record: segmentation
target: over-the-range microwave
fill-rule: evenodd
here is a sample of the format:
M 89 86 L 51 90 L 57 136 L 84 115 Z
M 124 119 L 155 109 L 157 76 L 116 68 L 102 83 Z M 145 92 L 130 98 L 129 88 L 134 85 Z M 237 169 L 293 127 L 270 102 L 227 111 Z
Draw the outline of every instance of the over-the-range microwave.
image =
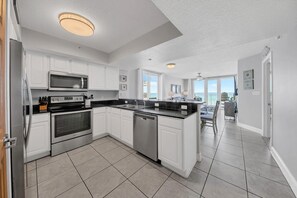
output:
M 50 71 L 48 81 L 49 79 L 49 86 L 48 90 L 53 91 L 87 91 L 88 89 L 88 76 L 86 75 L 73 74 L 71 73 L 54 71 Z

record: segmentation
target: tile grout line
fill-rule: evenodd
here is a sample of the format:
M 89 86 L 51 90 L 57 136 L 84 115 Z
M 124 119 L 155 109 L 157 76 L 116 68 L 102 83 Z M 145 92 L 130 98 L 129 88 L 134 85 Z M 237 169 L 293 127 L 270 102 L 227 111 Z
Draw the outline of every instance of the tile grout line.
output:
M 124 178 L 126 178 L 125 180 L 118 185 L 107 194 L 103 197 L 105 197 L 109 194 L 111 193 L 126 181 L 128 180 L 132 185 L 136 187 L 139 191 L 147 197 L 138 187 L 133 184 L 134 183 L 130 181 L 129 178 L 124 175 L 111 163 L 101 154 L 95 149 L 93 148 L 98 154 L 102 156 L 105 160 L 111 164 L 109 167 L 111 166 L 117 170 Z M 131 153 L 128 151 L 127 150 L 125 151 L 129 152 L 130 154 L 121 159 L 114 163 L 114 164 L 126 158 L 131 155 L 134 155 L 136 157 L 133 153 Z M 147 161 L 143 166 L 138 169 L 135 173 L 130 176 L 130 177 L 140 170 L 142 168 L 147 164 L 149 163 Z M 125 149 L 121 147 L 121 148 L 125 150 Z M 98 174 L 97 172 L 95 175 Z M 117 146 L 120 147 L 120 145 Z M 116 148 L 112 149 L 113 150 Z M 110 141 L 112 141 L 111 139 Z
M 38 169 L 37 165 L 37 161 L 35 161 L 36 171 L 36 182 L 37 194 L 37 198 L 39 197 L 39 188 L 38 177 L 38 173 L 37 170 L 38 172 L 37 167 Z M 27 174 L 28 174 L 28 173 L 27 172 Z M 27 176 L 28 178 L 28 175 Z
M 169 178 L 172 174 L 172 171 L 169 176 L 168 174 L 167 177 L 165 181 L 164 181 L 153 195 L 152 198 L 155 197 L 155 196 L 157 193 L 165 183 Z M 164 174 L 164 173 L 163 172 L 163 174 Z
M 216 154 L 221 140 L 222 138 L 223 132 L 225 129 L 225 122 L 224 124 L 224 128 L 223 126 L 222 134 L 220 136 L 219 142 L 217 148 L 215 150 L 214 156 L 213 156 L 211 164 L 208 172 L 203 186 L 201 191 L 200 198 L 201 198 L 207 182 L 208 178 L 210 174 L 211 168 L 213 164 L 215 157 Z
M 242 139 L 242 150 L 243 154 L 244 166 L 244 170 L 245 178 L 246 188 L 247 198 L 249 198 L 249 194 L 248 185 L 247 177 L 246 164 L 245 159 L 244 148 L 243 143 L 244 145 L 243 140 L 242 129 L 240 128 L 241 135 Z
M 93 196 L 91 192 L 83 179 L 79 173 L 79 172 L 73 162 L 71 158 L 67 152 L 66 153 L 67 155 L 74 167 L 77 173 L 81 179 L 87 189 L 91 196 L 93 198 Z M 72 188 L 68 189 L 67 191 L 64 192 L 66 192 Z
M 187 186 L 186 186 L 179 181 L 172 177 L 170 176 L 175 173 L 173 171 L 172 174 L 171 173 L 169 177 L 172 179 L 185 187 L 196 194 L 200 195 L 201 197 L 201 194 L 193 190 Z M 207 173 L 195 167 L 194 168 L 196 169 L 200 171 L 201 171 L 207 175 Z

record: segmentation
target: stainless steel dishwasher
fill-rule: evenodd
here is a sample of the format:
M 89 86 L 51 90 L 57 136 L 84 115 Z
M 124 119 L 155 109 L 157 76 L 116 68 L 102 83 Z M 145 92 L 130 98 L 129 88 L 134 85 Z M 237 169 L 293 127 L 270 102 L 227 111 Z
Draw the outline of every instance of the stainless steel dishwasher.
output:
M 158 117 L 153 115 L 141 113 L 136 112 L 134 115 L 134 120 L 133 141 L 133 145 L 135 150 L 148 157 L 155 161 L 158 161 L 158 143 L 157 118 Z

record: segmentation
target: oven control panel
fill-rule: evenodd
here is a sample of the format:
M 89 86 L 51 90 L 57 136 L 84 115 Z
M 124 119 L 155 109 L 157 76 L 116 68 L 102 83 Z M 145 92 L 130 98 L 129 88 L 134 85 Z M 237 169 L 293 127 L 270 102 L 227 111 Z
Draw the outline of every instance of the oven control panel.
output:
M 52 103 L 63 103 L 78 102 L 84 102 L 84 96 L 51 96 L 49 102 Z

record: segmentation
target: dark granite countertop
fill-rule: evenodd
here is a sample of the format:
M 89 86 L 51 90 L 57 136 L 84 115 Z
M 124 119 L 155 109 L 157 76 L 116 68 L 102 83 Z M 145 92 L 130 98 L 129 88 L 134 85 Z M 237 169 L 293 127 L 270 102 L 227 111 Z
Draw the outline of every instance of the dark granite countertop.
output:
M 175 101 L 158 101 L 160 104 L 160 108 L 155 108 L 153 105 L 155 104 L 151 101 L 147 101 L 145 108 L 143 102 L 140 101 L 138 106 L 130 104 L 129 108 L 125 107 L 125 104 L 124 104 L 126 100 L 120 100 L 122 99 L 118 100 L 98 101 L 91 102 L 91 106 L 93 108 L 106 107 L 111 107 L 123 109 L 128 110 L 150 114 L 157 115 L 167 116 L 171 117 L 184 119 L 196 112 L 196 109 L 192 107 L 194 106 L 189 106 L 188 110 L 181 110 L 180 108 Z M 50 113 L 48 112 L 39 112 L 39 105 L 34 105 L 33 108 L 33 114 L 46 113 Z M 29 109 L 27 105 L 27 114 L 28 116 Z M 129 100 L 130 103 L 136 101 L 134 100 Z M 184 102 L 188 104 L 190 103 L 188 102 Z M 131 107 L 131 106 L 136 106 L 132 108 Z M 195 104 L 199 103 L 200 104 L 199 102 L 195 103 Z
M 180 110 L 173 110 L 163 109 L 152 107 L 145 107 L 142 105 L 134 106 L 136 105 L 130 105 L 133 107 L 128 108 L 124 106 L 126 105 L 111 105 L 110 107 L 122 109 L 127 110 L 144 113 L 156 115 L 166 116 L 171 117 L 177 118 L 184 119 L 191 115 L 195 113 L 194 111 Z

